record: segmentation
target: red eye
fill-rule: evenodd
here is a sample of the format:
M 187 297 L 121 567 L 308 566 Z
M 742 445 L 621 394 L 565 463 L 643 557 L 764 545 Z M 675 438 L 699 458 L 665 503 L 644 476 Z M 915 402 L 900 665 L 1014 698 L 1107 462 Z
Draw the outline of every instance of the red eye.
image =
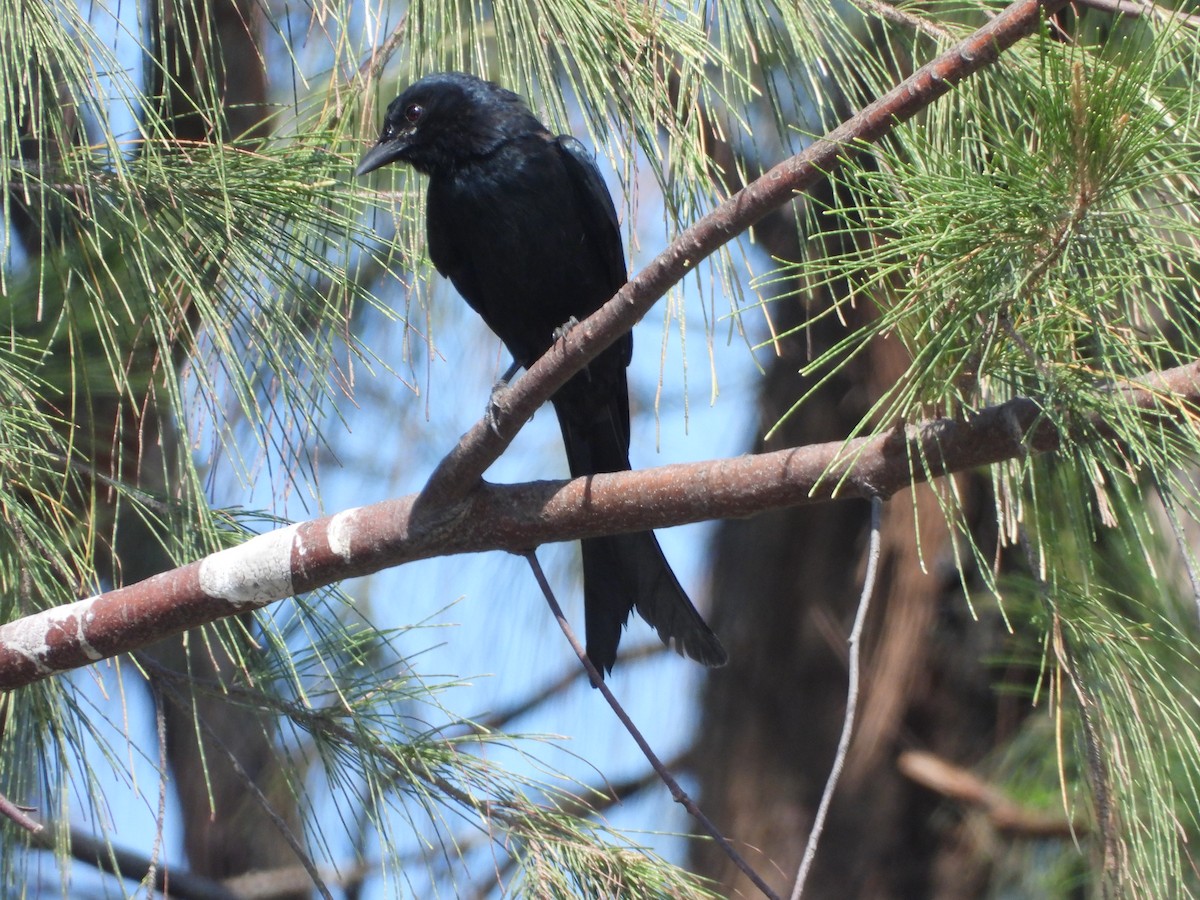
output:
M 420 104 L 412 103 L 407 106 L 404 111 L 404 118 L 411 124 L 416 124 L 424 112 L 424 108 Z

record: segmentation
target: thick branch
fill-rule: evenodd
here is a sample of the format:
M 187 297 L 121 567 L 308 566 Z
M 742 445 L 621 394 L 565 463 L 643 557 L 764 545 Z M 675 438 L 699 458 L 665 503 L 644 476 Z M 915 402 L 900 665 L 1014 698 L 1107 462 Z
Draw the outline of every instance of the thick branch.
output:
M 604 306 L 574 328 L 509 389 L 496 395 L 495 418 L 477 423 L 435 470 L 421 496 L 422 504 L 438 505 L 459 500 L 476 487 L 484 471 L 496 460 L 528 419 L 576 372 L 634 326 L 665 293 L 708 256 L 795 196 L 813 186 L 868 144 L 879 140 L 971 75 L 995 61 L 1003 51 L 1035 31 L 1042 19 L 1066 5 L 1066 0 L 1017 0 L 976 32 L 923 67 L 827 135 L 759 177 L 679 235 Z
M 597 313 L 585 320 L 500 398 L 493 423 L 478 422 L 437 468 L 422 493 L 271 532 L 197 562 L 126 587 L 0 626 L 0 689 L 10 689 L 61 671 L 145 646 L 163 637 L 343 579 L 432 555 L 499 549 L 522 551 L 544 542 L 740 515 L 834 496 L 885 495 L 919 478 L 953 469 L 947 447 L 957 444 L 963 467 L 983 464 L 1024 452 L 1016 435 L 1032 427 L 1038 410 L 1031 400 L 1008 405 L 999 422 L 981 415 L 965 433 L 956 423 L 932 423 L 914 435 L 894 435 L 733 460 L 593 477 L 569 483 L 545 482 L 505 487 L 482 484 L 481 475 L 533 413 L 572 375 L 636 323 L 653 303 L 707 255 L 813 184 L 870 141 L 878 140 L 1038 27 L 1040 19 L 1065 5 L 1065 0 L 1016 0 L 1003 13 L 810 147 L 764 174 L 688 229 Z M 1003 432 L 969 453 L 974 428 Z M 920 463 L 910 472 L 909 449 L 921 449 Z
M 136 649 L 181 631 L 352 577 L 428 557 L 499 549 L 520 552 L 544 543 L 732 517 L 838 498 L 887 496 L 915 482 L 1059 447 L 1062 436 L 1033 400 L 1018 398 L 961 420 L 941 419 L 875 436 L 728 459 L 555 481 L 500 486 L 486 483 L 460 501 L 434 511 L 410 495 L 261 534 L 243 544 L 138 583 L 0 626 L 0 689 L 12 689 L 53 674 Z M 1185 405 L 1200 404 L 1199 362 L 1155 374 L 1119 391 L 1130 406 L 1155 416 L 1181 416 Z M 1104 422 L 1095 417 L 1083 421 L 1080 436 L 1112 435 Z

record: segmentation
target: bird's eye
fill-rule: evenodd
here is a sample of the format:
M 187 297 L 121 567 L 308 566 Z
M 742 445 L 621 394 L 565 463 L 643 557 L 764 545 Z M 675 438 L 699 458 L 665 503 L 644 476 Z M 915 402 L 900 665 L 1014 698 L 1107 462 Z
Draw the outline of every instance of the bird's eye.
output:
M 412 103 L 407 106 L 404 110 L 404 118 L 411 124 L 416 124 L 424 112 L 424 108 L 420 104 Z

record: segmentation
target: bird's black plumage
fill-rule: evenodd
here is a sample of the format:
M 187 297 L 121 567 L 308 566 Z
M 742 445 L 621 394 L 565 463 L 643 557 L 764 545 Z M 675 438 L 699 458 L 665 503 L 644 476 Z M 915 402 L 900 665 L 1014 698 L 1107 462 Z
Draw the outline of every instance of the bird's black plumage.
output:
M 571 136 L 553 136 L 532 114 L 517 94 L 462 72 L 426 76 L 406 89 L 388 108 L 380 141 L 365 155 L 356 172 L 360 176 L 390 162 L 402 162 L 429 176 L 426 213 L 429 258 L 507 346 L 517 364 L 526 368 L 550 348 L 557 331 L 573 319 L 584 319 L 609 299 L 626 281 L 625 260 L 615 208 L 597 167 L 583 146 Z M 601 673 L 612 670 L 622 629 L 633 608 L 680 652 L 709 666 L 726 662 L 725 650 L 689 601 L 667 563 L 652 532 L 587 539 L 583 543 L 587 653 Z M 629 469 L 629 406 L 626 370 L 632 355 L 632 335 L 624 335 L 552 396 L 573 477 Z

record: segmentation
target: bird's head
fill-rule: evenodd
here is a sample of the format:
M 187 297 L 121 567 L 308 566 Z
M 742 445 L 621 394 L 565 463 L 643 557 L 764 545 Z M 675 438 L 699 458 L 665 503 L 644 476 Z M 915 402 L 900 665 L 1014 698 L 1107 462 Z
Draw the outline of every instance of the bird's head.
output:
M 495 84 L 464 73 L 441 73 L 427 76 L 412 84 L 389 105 L 379 142 L 365 154 L 355 172 L 361 176 L 392 162 L 405 162 L 424 174 L 448 172 L 474 158 L 487 157 L 512 137 L 544 130 L 518 95 Z

